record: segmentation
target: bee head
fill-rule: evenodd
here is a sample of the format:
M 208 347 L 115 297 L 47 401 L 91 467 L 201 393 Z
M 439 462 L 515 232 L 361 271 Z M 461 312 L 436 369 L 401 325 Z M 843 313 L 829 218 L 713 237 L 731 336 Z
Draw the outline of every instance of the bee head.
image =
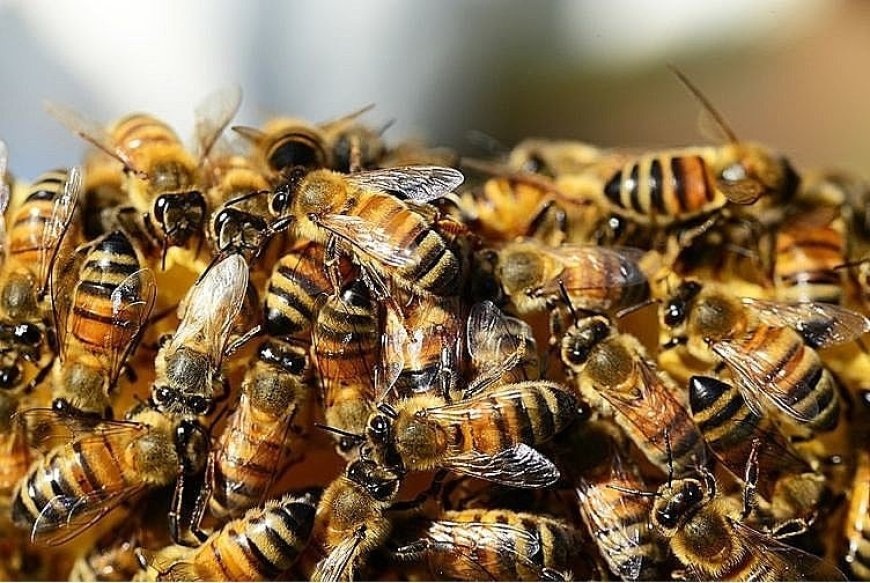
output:
M 202 192 L 192 190 L 185 192 L 160 194 L 154 201 L 153 214 L 154 219 L 163 233 L 168 245 L 173 246 L 184 246 L 190 238 L 198 234 L 205 222 L 206 214 L 206 204 Z
M 237 208 L 226 206 L 216 213 L 212 225 L 213 230 L 219 249 L 242 248 L 249 248 L 255 251 L 259 249 L 260 238 L 268 227 L 266 221 L 261 217 Z
M 711 498 L 700 480 L 692 478 L 671 481 L 661 486 L 655 495 L 651 517 L 653 525 L 666 536 L 671 536 L 702 506 Z
M 669 328 L 674 328 L 682 324 L 686 321 L 692 302 L 701 291 L 702 287 L 698 282 L 692 281 L 684 281 L 679 286 L 675 292 L 668 300 L 665 305 L 663 320 L 665 325 Z
M 508 294 L 513 294 L 538 287 L 544 279 L 544 262 L 540 253 L 528 246 L 520 244 L 507 247 L 502 251 L 499 257 L 499 265 L 497 271 L 500 276 L 503 285 Z
M 610 335 L 611 327 L 605 317 L 599 316 L 594 316 L 581 319 L 570 327 L 562 339 L 561 351 L 563 360 L 571 366 L 580 366 L 586 363 L 592 351 L 599 343 Z
M 213 402 L 202 395 L 196 394 L 185 395 L 180 389 L 167 385 L 159 385 L 152 388 L 151 399 L 155 407 L 162 412 L 178 415 L 192 416 L 196 417 L 208 414 L 212 408 Z
M 380 466 L 373 461 L 365 459 L 359 459 L 348 466 L 346 473 L 348 479 L 361 486 L 376 500 L 384 502 L 392 499 L 397 494 L 400 484 L 401 478 L 399 474 L 390 468 Z

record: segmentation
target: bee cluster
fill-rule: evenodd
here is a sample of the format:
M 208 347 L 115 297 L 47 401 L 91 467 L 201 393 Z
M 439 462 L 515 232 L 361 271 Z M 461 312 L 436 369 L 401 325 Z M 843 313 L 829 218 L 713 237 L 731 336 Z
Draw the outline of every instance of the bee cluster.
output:
M 0 292 L 0 579 L 143 580 L 544 580 L 595 579 L 809 580 L 870 579 L 870 352 L 861 339 L 870 329 L 870 186 L 848 174 L 799 170 L 765 146 L 740 141 L 692 84 L 680 75 L 722 127 L 725 145 L 647 152 L 599 148 L 579 142 L 529 140 L 490 160 L 459 160 L 451 151 L 415 143 L 387 144 L 381 130 L 360 121 L 367 108 L 325 124 L 276 117 L 258 129 L 231 125 L 242 96 L 235 87 L 211 94 L 196 110 L 195 147 L 186 147 L 168 125 L 147 114 L 132 114 L 105 128 L 55 104 L 48 112 L 93 146 L 82 166 L 50 171 L 26 185 L 6 173 L 7 147 L 0 148 L 0 201 L 5 214 Z

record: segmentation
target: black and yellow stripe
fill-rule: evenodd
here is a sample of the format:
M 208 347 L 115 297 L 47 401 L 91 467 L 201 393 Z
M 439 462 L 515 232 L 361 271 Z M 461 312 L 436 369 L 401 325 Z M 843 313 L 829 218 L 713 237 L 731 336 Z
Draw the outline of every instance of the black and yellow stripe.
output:
M 36 276 L 40 261 L 40 255 L 50 250 L 45 248 L 46 243 L 44 231 L 52 216 L 55 203 L 63 193 L 68 177 L 68 171 L 64 169 L 57 169 L 42 174 L 34 181 L 24 201 L 14 215 L 8 235 L 9 241 L 9 254 L 17 260 L 20 265 L 28 269 Z
M 324 271 L 324 250 L 322 244 L 310 243 L 303 247 L 287 254 L 276 263 L 267 286 L 265 302 L 265 318 L 267 329 L 270 335 L 278 337 L 300 335 L 306 334 L 310 329 L 315 315 L 317 300 L 328 293 L 332 287 Z
M 847 243 L 842 229 L 841 220 L 836 221 L 825 225 L 811 225 L 798 222 L 784 224 L 776 234 L 774 269 L 773 273 L 777 300 L 781 301 L 798 302 L 814 301 L 841 304 L 843 299 L 843 271 L 836 268 L 847 262 Z

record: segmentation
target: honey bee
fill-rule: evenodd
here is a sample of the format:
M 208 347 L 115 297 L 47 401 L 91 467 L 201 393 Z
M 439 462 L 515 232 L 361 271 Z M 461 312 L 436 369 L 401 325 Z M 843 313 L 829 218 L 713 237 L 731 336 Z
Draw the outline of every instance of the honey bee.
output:
M 442 512 L 435 520 L 427 521 L 404 538 L 409 541 L 395 549 L 393 555 L 403 561 L 425 561 L 434 577 L 441 580 L 492 581 L 564 581 L 577 551 L 578 534 L 570 525 L 559 519 L 541 515 L 515 512 L 508 510 L 469 510 Z
M 337 295 L 331 295 L 321 307 L 314 325 L 312 337 L 312 355 L 321 386 L 325 420 L 328 426 L 343 431 L 336 435 L 338 452 L 346 457 L 351 455 L 360 441 L 346 434 L 361 434 L 374 408 L 376 396 L 375 376 L 379 361 L 380 332 L 378 314 L 367 287 L 360 279 L 348 283 Z
M 163 254 L 162 261 L 165 268 L 166 253 L 169 247 L 187 247 L 192 239 L 203 239 L 207 210 L 206 200 L 200 184 L 200 165 L 208 156 L 218 137 L 234 116 L 241 102 L 241 91 L 237 86 L 210 94 L 196 109 L 196 132 L 198 151 L 196 157 L 186 149 L 174 131 L 164 122 L 148 114 L 131 114 L 121 119 L 107 130 L 65 107 L 50 103 L 46 104 L 49 113 L 74 133 L 121 163 L 127 175 L 125 189 L 134 206 L 142 215 L 143 227 L 140 234 L 159 241 Z
M 148 320 L 156 297 L 156 283 L 152 270 L 141 267 L 134 247 L 121 231 L 113 231 L 100 239 L 79 249 L 68 262 L 58 262 L 52 280 L 52 302 L 60 351 L 54 366 L 54 407 L 99 416 L 110 416 L 110 393 Z
M 670 458 L 680 473 L 705 461 L 705 442 L 686 408 L 678 399 L 673 381 L 651 363 L 642 344 L 633 335 L 620 333 L 605 315 L 575 318 L 575 322 L 565 333 L 561 341 L 561 358 L 584 400 L 605 415 L 612 416 L 649 460 L 661 469 L 666 469 Z
M 526 314 L 545 310 L 560 299 L 563 287 L 574 306 L 590 311 L 603 312 L 632 307 L 644 302 L 649 298 L 649 287 L 646 276 L 637 264 L 641 256 L 633 250 L 564 244 L 558 247 L 548 247 L 533 240 L 510 242 L 498 251 L 498 270 L 505 293 L 509 295 L 519 313 Z
M 506 384 L 539 379 L 541 371 L 536 342 L 532 329 L 526 322 L 506 315 L 491 302 L 487 301 L 476 304 L 470 311 L 466 326 L 466 344 L 470 358 L 470 378 L 480 378 L 485 376 L 493 366 L 513 359 L 509 366 L 501 366 L 502 375 L 497 382 Z
M 735 297 L 718 287 L 685 280 L 668 299 L 663 316 L 664 326 L 671 331 L 676 342 L 686 341 L 689 352 L 707 362 L 721 359 L 733 373 L 739 389 L 749 408 L 756 413 L 762 412 L 762 400 L 774 406 L 773 411 L 784 412 L 784 421 L 796 426 L 819 431 L 832 431 L 838 423 L 840 406 L 835 383 L 814 349 L 855 340 L 870 328 L 870 322 L 864 316 L 837 306 L 812 302 L 788 304 L 763 300 Z
M 848 511 L 844 524 L 845 536 L 847 547 L 845 562 L 855 579 L 865 581 L 870 579 L 870 455 L 866 450 L 859 454 L 852 490 L 850 494 Z
M 653 496 L 653 509 L 650 516 L 652 526 L 668 540 L 671 551 L 683 565 L 691 578 L 701 580 L 732 581 L 816 580 L 833 581 L 846 580 L 840 571 L 820 558 L 786 544 L 743 523 L 743 516 L 739 499 L 718 494 L 716 484 L 711 475 L 705 474 L 704 480 L 689 478 L 674 480 L 662 485 Z
M 752 486 L 764 498 L 772 502 L 773 518 L 779 522 L 794 520 L 803 528 L 818 510 L 820 499 L 824 491 L 824 477 L 813 472 L 809 464 L 797 455 L 769 418 L 760 416 L 749 408 L 738 390 L 731 385 L 713 377 L 693 376 L 689 383 L 689 396 L 693 417 L 714 455 L 733 475 L 739 482 L 745 482 L 751 459 L 758 467 Z M 788 495 L 789 491 L 804 492 L 791 501 Z
M 301 169 L 290 173 L 274 191 L 270 204 L 274 216 L 292 221 L 298 237 L 322 243 L 331 240 L 346 250 L 372 279 L 390 279 L 399 287 L 421 294 L 452 296 L 459 292 L 462 269 L 460 256 L 416 209 L 426 209 L 425 203 L 451 191 L 464 181 L 462 174 L 454 169 L 438 167 L 406 167 L 371 171 L 345 175 L 326 170 L 308 171 Z M 402 200 L 389 192 L 398 192 L 408 200 Z M 335 261 L 329 254 L 328 261 Z
M 261 503 L 277 477 L 300 457 L 297 447 L 309 424 L 313 405 L 313 391 L 303 377 L 307 362 L 305 349 L 274 339 L 269 339 L 261 344 L 244 378 L 238 405 L 230 417 L 210 456 L 206 472 L 207 492 L 211 514 L 220 520 L 227 518 L 238 518 L 247 510 Z
M 538 174 L 554 177 L 586 173 L 597 167 L 604 157 L 609 157 L 612 153 L 591 144 L 573 140 L 554 140 L 531 138 L 518 143 L 508 154 L 506 163 L 509 168 L 515 171 Z
M 47 454 L 32 465 L 15 489 L 11 512 L 12 520 L 18 527 L 29 531 L 32 542 L 47 545 L 60 545 L 76 537 L 124 503 L 134 499 L 144 492 L 173 483 L 179 475 L 203 469 L 208 446 L 202 428 L 192 421 L 173 422 L 167 417 L 150 407 L 143 407 L 133 412 L 128 421 L 103 420 L 95 423 L 82 424 L 77 418 L 47 409 L 31 409 L 20 414 L 28 427 L 32 427 L 36 445 L 56 444 Z
M 314 524 L 315 502 L 310 496 L 296 496 L 288 494 L 281 498 L 270 500 L 262 507 L 250 509 L 243 517 L 229 522 L 194 549 L 179 545 L 170 546 L 155 553 L 140 550 L 141 561 L 148 567 L 149 575 L 158 581 L 254 581 L 273 580 L 293 565 L 307 544 Z
M 359 569 L 367 554 L 384 543 L 390 535 L 392 524 L 386 513 L 396 496 L 400 483 L 400 476 L 390 468 L 381 466 L 370 460 L 359 459 L 350 463 L 343 475 L 335 479 L 325 490 L 317 507 L 312 546 L 325 555 L 319 562 L 310 577 L 311 581 L 328 581 L 351 580 L 355 571 Z
M 331 162 L 330 169 L 345 173 L 352 173 L 382 167 L 382 161 L 386 153 L 386 146 L 382 138 L 383 133 L 393 123 L 388 123 L 384 128 L 377 129 L 358 122 L 357 117 L 374 107 L 370 105 L 348 115 L 322 125 L 321 130 L 330 153 Z
M 316 312 L 319 299 L 328 295 L 334 286 L 324 268 L 325 252 L 323 245 L 308 241 L 300 241 L 277 262 L 267 285 L 264 310 L 264 318 L 267 332 L 273 337 L 302 336 L 309 334 Z M 339 280 L 343 282 L 347 280 L 351 270 L 348 262 L 338 262 Z
M 406 471 L 442 469 L 491 481 L 500 484 L 524 488 L 544 488 L 559 480 L 560 473 L 553 463 L 532 447 L 545 442 L 570 424 L 577 415 L 578 403 L 574 395 L 557 383 L 537 381 L 491 386 L 503 373 L 496 369 L 484 382 L 478 381 L 467 389 L 462 400 L 447 404 L 442 397 L 424 394 L 400 401 L 394 406 L 382 402 L 378 412 L 369 419 L 363 453 L 381 462 L 399 467 Z
M 763 197 L 771 201 L 787 201 L 796 193 L 801 179 L 786 158 L 779 157 L 760 144 L 740 141 L 709 101 L 685 75 L 674 69 L 675 74 L 711 115 L 728 140 L 728 144 L 716 147 L 692 148 L 645 154 L 626 164 L 607 181 L 603 188 L 603 195 L 614 211 L 640 223 L 664 227 L 715 214 L 730 204 L 751 205 Z
M 221 374 L 221 363 L 232 325 L 244 302 L 248 286 L 248 267 L 241 255 L 233 254 L 211 267 L 190 290 L 179 308 L 180 322 L 172 338 L 160 348 L 155 360 L 155 380 L 152 388 L 151 397 L 157 409 L 170 415 L 191 418 L 206 414 L 213 406 L 215 399 L 226 392 Z

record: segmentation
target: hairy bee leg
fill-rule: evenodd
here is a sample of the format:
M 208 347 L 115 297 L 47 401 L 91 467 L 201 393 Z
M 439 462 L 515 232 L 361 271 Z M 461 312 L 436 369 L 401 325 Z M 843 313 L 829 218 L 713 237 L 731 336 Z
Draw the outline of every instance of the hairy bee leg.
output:
M 323 259 L 323 268 L 328 280 L 333 287 L 335 296 L 340 293 L 342 277 L 341 278 L 340 263 L 341 255 L 338 246 L 338 239 L 331 235 L 327 240 L 324 248 Z
M 445 488 L 444 482 L 449 472 L 444 469 L 440 469 L 434 474 L 430 487 L 421 492 L 414 498 L 408 501 L 395 503 L 390 508 L 390 510 L 397 510 L 401 511 L 418 509 L 430 499 L 438 499 L 442 494 Z
M 746 520 L 757 505 L 756 495 L 757 483 L 759 476 L 758 458 L 761 441 L 759 438 L 755 438 L 753 442 L 745 470 L 743 496 L 743 507 L 741 520 Z
M 202 543 L 208 536 L 202 528 L 202 522 L 205 516 L 205 513 L 212 495 L 213 473 L 214 461 L 214 451 L 210 455 L 204 481 L 204 485 L 197 497 L 191 517 L 190 532 Z
M 224 356 L 228 357 L 232 355 L 242 347 L 253 339 L 265 334 L 265 331 L 262 325 L 257 324 L 230 343 L 224 352 Z

